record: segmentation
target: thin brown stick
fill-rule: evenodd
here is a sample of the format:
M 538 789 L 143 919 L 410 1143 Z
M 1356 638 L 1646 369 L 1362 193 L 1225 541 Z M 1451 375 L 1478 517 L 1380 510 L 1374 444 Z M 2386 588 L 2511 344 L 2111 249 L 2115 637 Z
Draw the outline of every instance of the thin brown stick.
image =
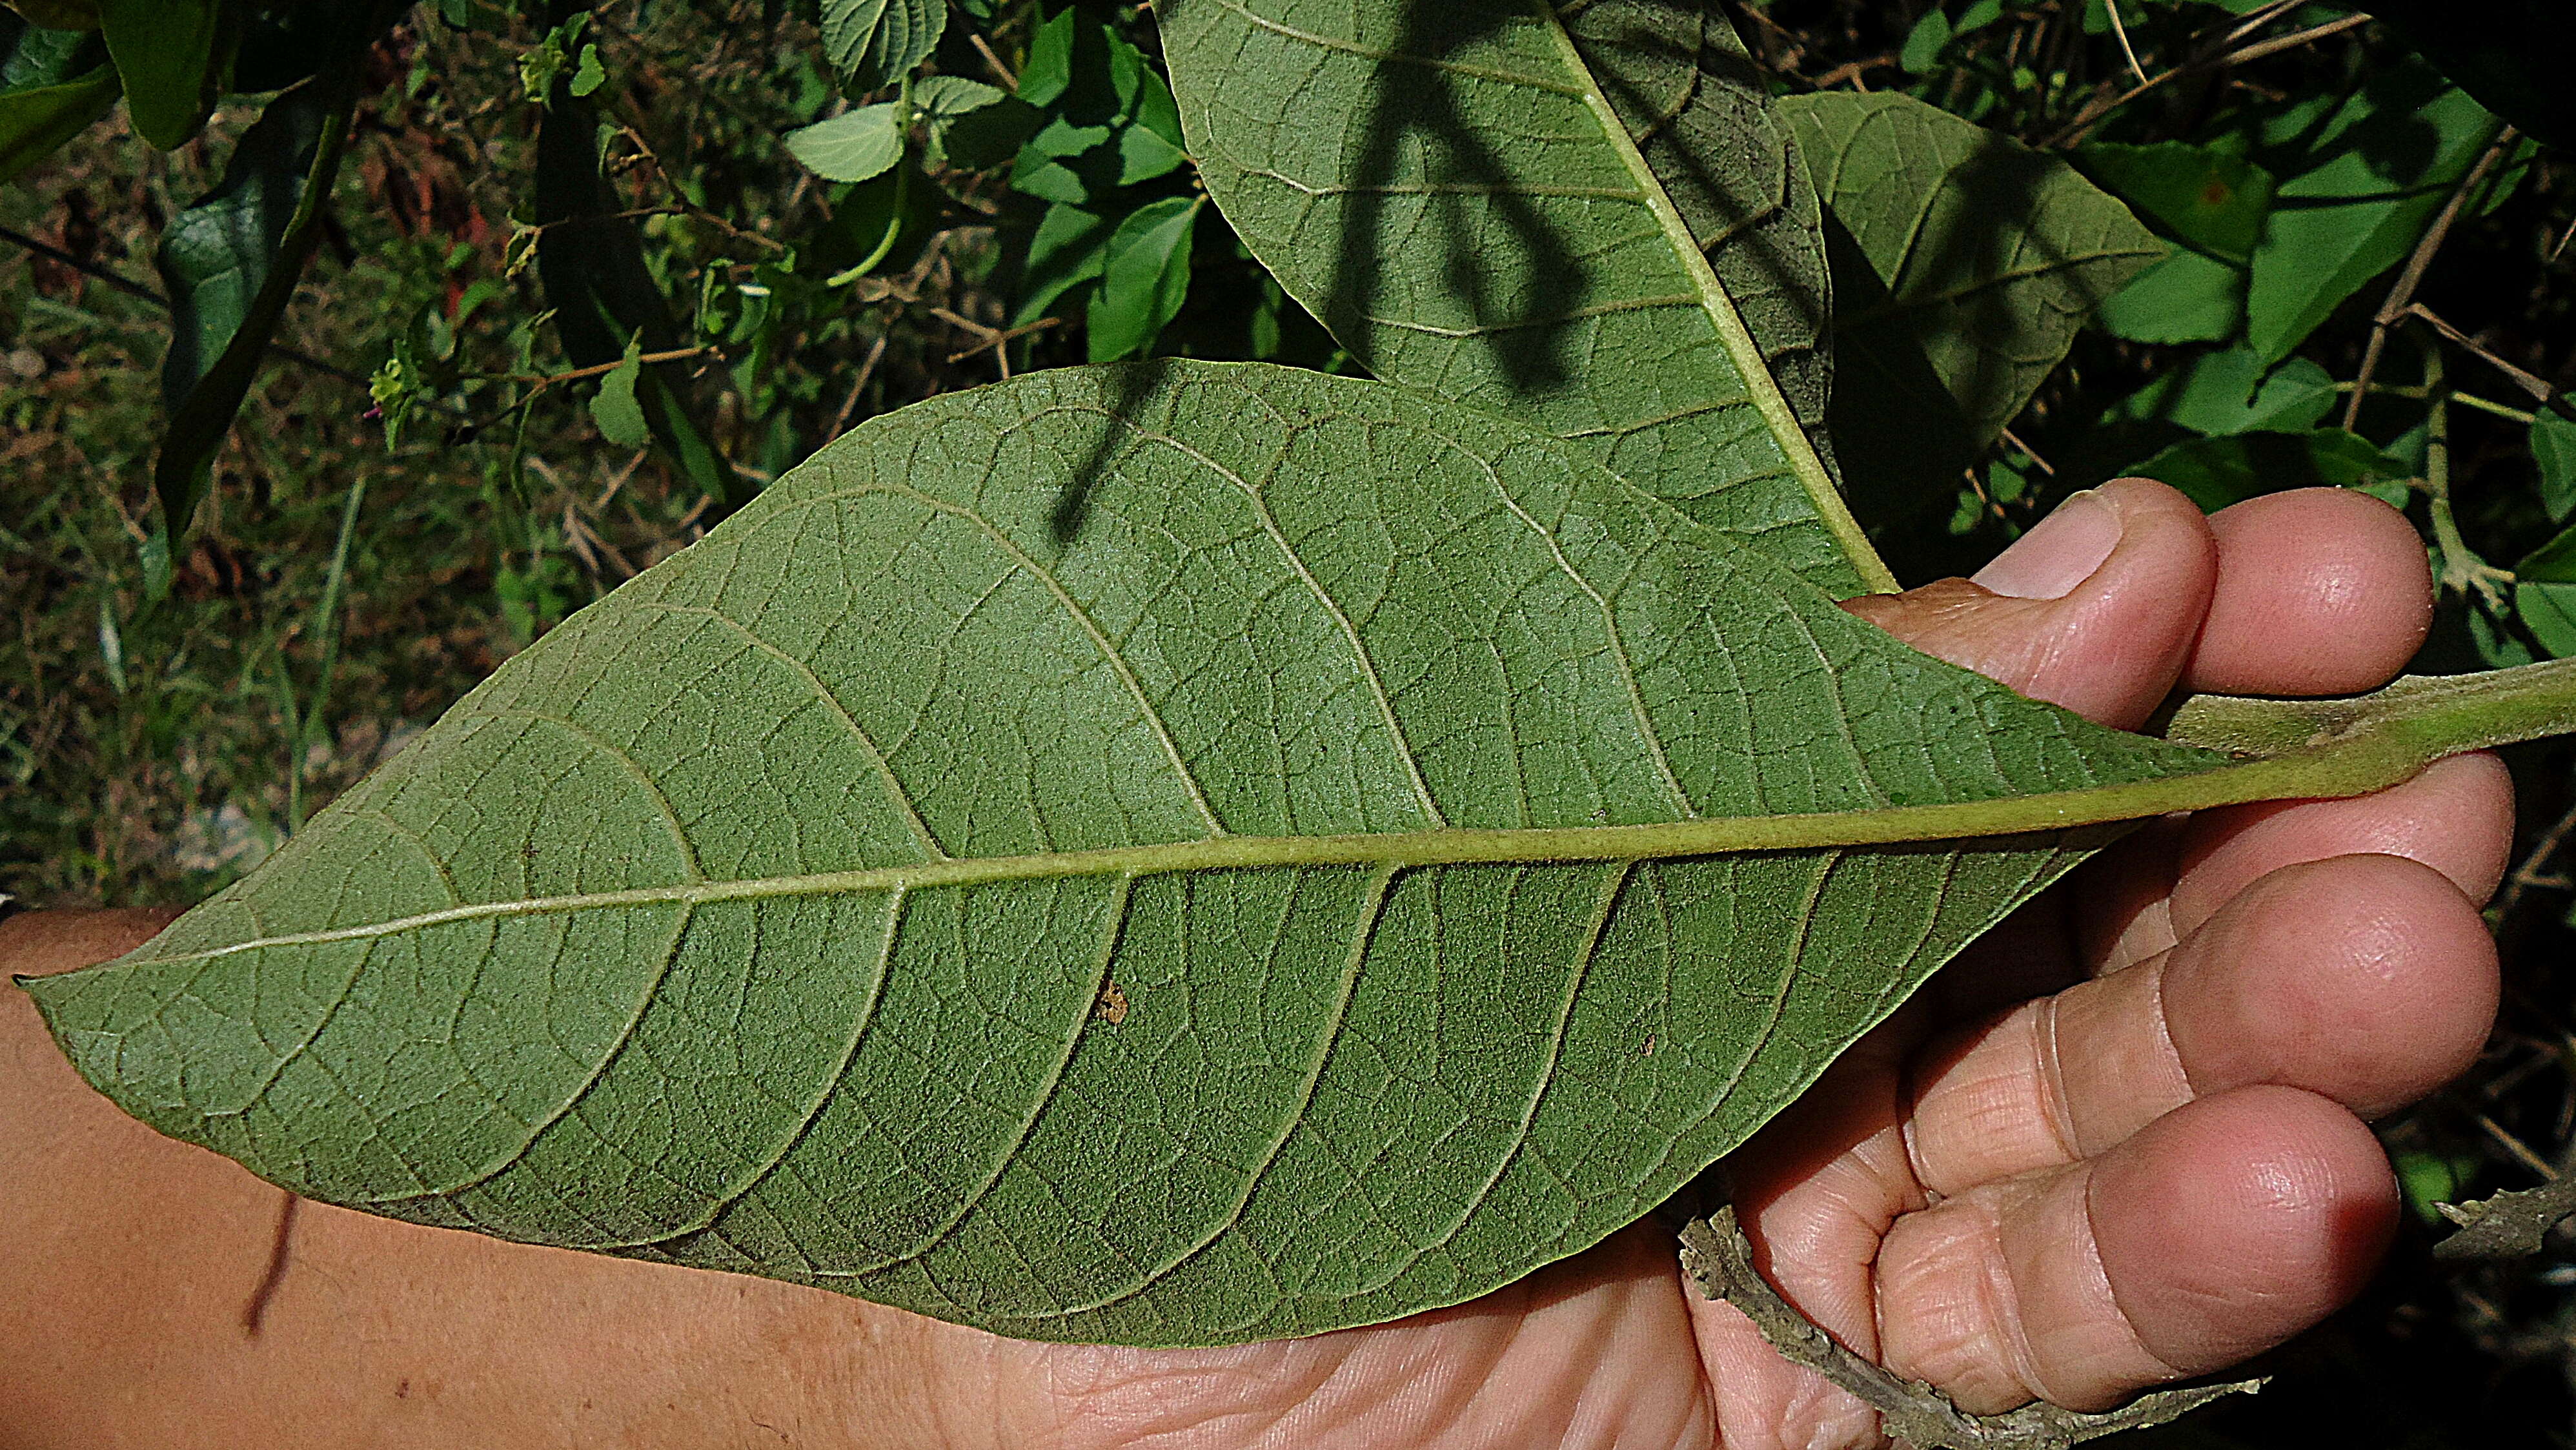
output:
M 2500 371 L 2537 401 L 2545 404 L 2557 397 L 2557 390 L 2547 381 L 2500 357 L 2421 304 L 2409 305 L 2406 315 L 2423 320 L 2445 339 Z
M 880 333 L 863 362 L 853 383 L 825 433 L 824 439 L 827 443 L 839 437 L 845 430 L 865 389 L 871 380 L 885 352 L 887 344 L 887 334 Z
M 2576 807 L 2571 807 L 2541 838 L 2510 877 L 2495 905 L 2498 920 L 2508 918 L 2529 888 L 2545 883 L 2542 870 L 2576 831 Z
M 2418 287 L 2467 202 L 2519 138 L 2515 129 L 2508 124 L 2454 191 L 2440 214 L 2417 246 L 2374 318 L 2371 332 L 2342 423 L 2346 431 L 2357 431 L 2359 416 L 2384 350 L 2389 330 L 2407 315 Z
M 172 304 L 159 292 L 44 241 L 1 225 L 0 240 L 45 257 L 121 292 L 168 311 Z M 280 358 L 307 369 L 362 387 L 370 383 L 368 378 L 291 347 L 272 341 L 267 350 Z
M 2009 427 L 2001 429 L 2002 439 L 2022 453 L 2047 476 L 2056 477 L 2057 470 Z
M 781 253 L 791 250 L 787 243 L 745 229 L 711 211 L 688 202 L 688 195 L 655 151 L 632 124 L 620 123 L 619 132 L 653 168 L 667 190 L 682 201 L 685 215 L 713 226 L 734 238 Z
M 617 362 L 592 365 L 553 375 L 510 375 L 507 381 L 530 384 L 534 390 L 530 396 L 553 386 L 608 374 L 624 366 L 626 359 Z M 644 364 L 657 364 L 693 358 L 715 352 L 716 347 L 702 346 L 641 354 L 634 361 Z
M 2111 28 L 2132 72 L 2141 83 L 2147 82 L 2148 77 L 2129 36 L 2119 9 L 2119 0 L 2101 0 L 2105 6 Z
M 980 32 L 970 29 L 968 33 L 971 44 L 1006 90 L 1017 91 L 1018 78 L 1007 65 L 1003 63 Z
M 2338 20 L 2224 53 L 2208 51 L 2120 93 L 2088 104 L 2066 127 L 2040 144 L 2048 148 L 2063 147 L 2080 139 L 2091 127 L 2111 112 L 2173 80 L 2188 75 L 2220 71 L 2290 49 L 2319 41 L 2370 22 L 2371 15 L 2359 13 Z M 2246 25 L 2239 25 L 2229 33 L 2228 42 L 2248 33 Z M 2282 13 L 2288 7 L 2276 7 L 2261 14 L 2267 17 Z

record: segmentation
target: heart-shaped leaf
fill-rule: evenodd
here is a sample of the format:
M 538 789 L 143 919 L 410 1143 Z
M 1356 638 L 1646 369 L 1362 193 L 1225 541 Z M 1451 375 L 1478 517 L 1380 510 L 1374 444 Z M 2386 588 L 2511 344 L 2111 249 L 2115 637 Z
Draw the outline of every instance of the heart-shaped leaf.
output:
M 1820 340 L 1830 298 L 1815 193 L 1772 114 L 1756 68 L 1714 4 L 1701 0 L 1607 0 L 1559 9 L 1517 0 L 1162 0 L 1165 51 L 1187 139 L 1212 197 L 1263 265 L 1377 375 L 1522 418 L 1585 445 L 1629 481 L 1766 550 L 1835 595 L 1894 585 L 1845 509 L 1831 464 L 1818 448 L 1831 381 Z
M 1898 645 L 1765 556 L 1630 487 L 1565 440 L 1399 387 L 1252 365 L 1151 364 L 1051 373 L 919 404 L 860 427 L 692 546 L 549 633 L 249 876 L 116 965 L 27 983 L 80 1071 L 132 1113 L 303 1194 L 431 1224 L 817 1284 L 1017 1336 L 1180 1345 L 1319 1331 L 1464 1300 L 1593 1243 L 1657 1205 L 1781 1106 L 1956 950 L 2083 855 L 2082 839 L 1939 840 L 2162 811 L 2225 757 L 2098 728 Z

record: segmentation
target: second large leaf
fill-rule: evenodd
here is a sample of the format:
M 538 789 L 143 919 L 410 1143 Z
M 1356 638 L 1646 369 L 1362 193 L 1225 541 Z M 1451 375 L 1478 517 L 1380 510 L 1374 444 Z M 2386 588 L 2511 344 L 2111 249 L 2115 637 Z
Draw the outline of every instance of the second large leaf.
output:
M 2217 757 L 2098 728 L 1900 647 L 1767 558 L 1635 491 L 1563 440 L 1387 385 L 1258 367 L 1167 364 L 1049 374 L 917 405 L 858 428 L 713 532 L 539 641 L 249 877 L 119 964 L 27 984 L 81 1071 L 131 1112 L 307 1195 L 432 1224 L 807 1282 L 1018 1336 L 1170 1344 L 1256 1339 L 1387 1319 L 1489 1291 L 1636 1220 L 1747 1135 L 1956 950 L 2081 854 L 2057 839 L 1837 847 L 1908 811 L 2202 770 Z
M 1831 305 L 1817 197 L 1771 108 L 1758 70 L 1712 0 L 1604 0 L 1556 8 L 1537 0 L 1161 0 L 1165 48 L 1182 123 L 1210 193 L 1261 262 L 1380 377 L 1527 419 L 1589 448 L 1629 481 L 1746 540 L 1840 596 L 1894 586 L 1845 508 L 1829 461 L 1818 449 L 1831 377 L 1820 336 Z

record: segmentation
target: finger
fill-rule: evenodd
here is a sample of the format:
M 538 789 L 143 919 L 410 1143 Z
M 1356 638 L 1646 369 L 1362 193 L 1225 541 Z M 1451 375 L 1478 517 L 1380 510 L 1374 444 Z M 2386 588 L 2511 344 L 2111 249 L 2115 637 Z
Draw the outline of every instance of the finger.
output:
M 2514 808 L 2511 778 L 2493 755 L 2477 754 L 2440 761 L 2412 780 L 2365 797 L 2331 801 L 2271 802 L 2200 813 L 2186 822 L 2160 822 L 2116 846 L 2074 878 L 2086 908 L 2073 916 L 2080 958 L 2096 974 L 2113 972 L 2158 954 L 2211 918 L 2249 884 L 2285 866 L 2346 855 L 2381 854 L 2412 859 L 2442 874 L 2474 902 L 2491 896 L 2508 864 Z
M 2394 1183 L 2374 1139 L 2358 1120 L 2327 1100 L 2292 1088 L 2244 1088 L 2178 1109 L 2098 1160 L 1977 1188 L 1899 1220 L 1878 1261 L 1880 1348 L 1890 1369 L 1939 1385 L 1971 1412 L 1995 1413 L 2038 1397 L 2077 1408 L 2105 1408 L 2142 1387 L 2219 1368 L 2304 1330 L 2356 1293 L 2386 1242 L 2394 1219 Z
M 2227 508 L 2208 519 L 2219 552 L 2218 574 L 2206 621 L 2183 678 L 2185 689 L 2226 694 L 2323 695 L 2373 690 L 2395 676 L 2422 644 L 2431 621 L 2434 597 L 2426 549 L 2400 512 L 2368 496 L 2333 488 L 2310 488 L 2262 496 Z
M 2361 855 L 2286 867 L 2255 884 L 2174 951 L 2150 962 L 2030 1003 L 1932 1044 L 1918 1062 L 1904 1136 L 1913 1179 L 1944 1195 L 2102 1154 L 2187 1102 L 2258 1084 L 2300 1087 L 2366 1117 L 2384 1114 L 2429 1092 L 2467 1067 L 2485 1038 L 2498 992 L 2495 949 L 2474 905 L 2440 873 L 2398 857 Z
M 2188 660 L 2214 585 L 2218 552 L 2206 522 L 2188 499 L 2161 484 L 2129 478 L 2075 495 L 1971 580 L 1948 580 L 1895 596 L 1863 596 L 1844 606 L 1918 649 L 2102 722 L 2129 728 L 2141 723 L 2170 690 Z

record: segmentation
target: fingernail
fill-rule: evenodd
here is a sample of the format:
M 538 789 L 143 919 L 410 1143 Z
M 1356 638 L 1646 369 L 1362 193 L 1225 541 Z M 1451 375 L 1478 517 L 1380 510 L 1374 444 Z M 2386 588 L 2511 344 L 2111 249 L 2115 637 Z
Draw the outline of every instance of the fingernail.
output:
M 1972 577 L 1973 582 L 1995 593 L 2015 598 L 2056 599 L 2066 596 L 2099 569 L 2116 548 L 2121 536 L 2121 521 L 2115 509 L 2091 489 L 2071 495 L 2043 521 Z

